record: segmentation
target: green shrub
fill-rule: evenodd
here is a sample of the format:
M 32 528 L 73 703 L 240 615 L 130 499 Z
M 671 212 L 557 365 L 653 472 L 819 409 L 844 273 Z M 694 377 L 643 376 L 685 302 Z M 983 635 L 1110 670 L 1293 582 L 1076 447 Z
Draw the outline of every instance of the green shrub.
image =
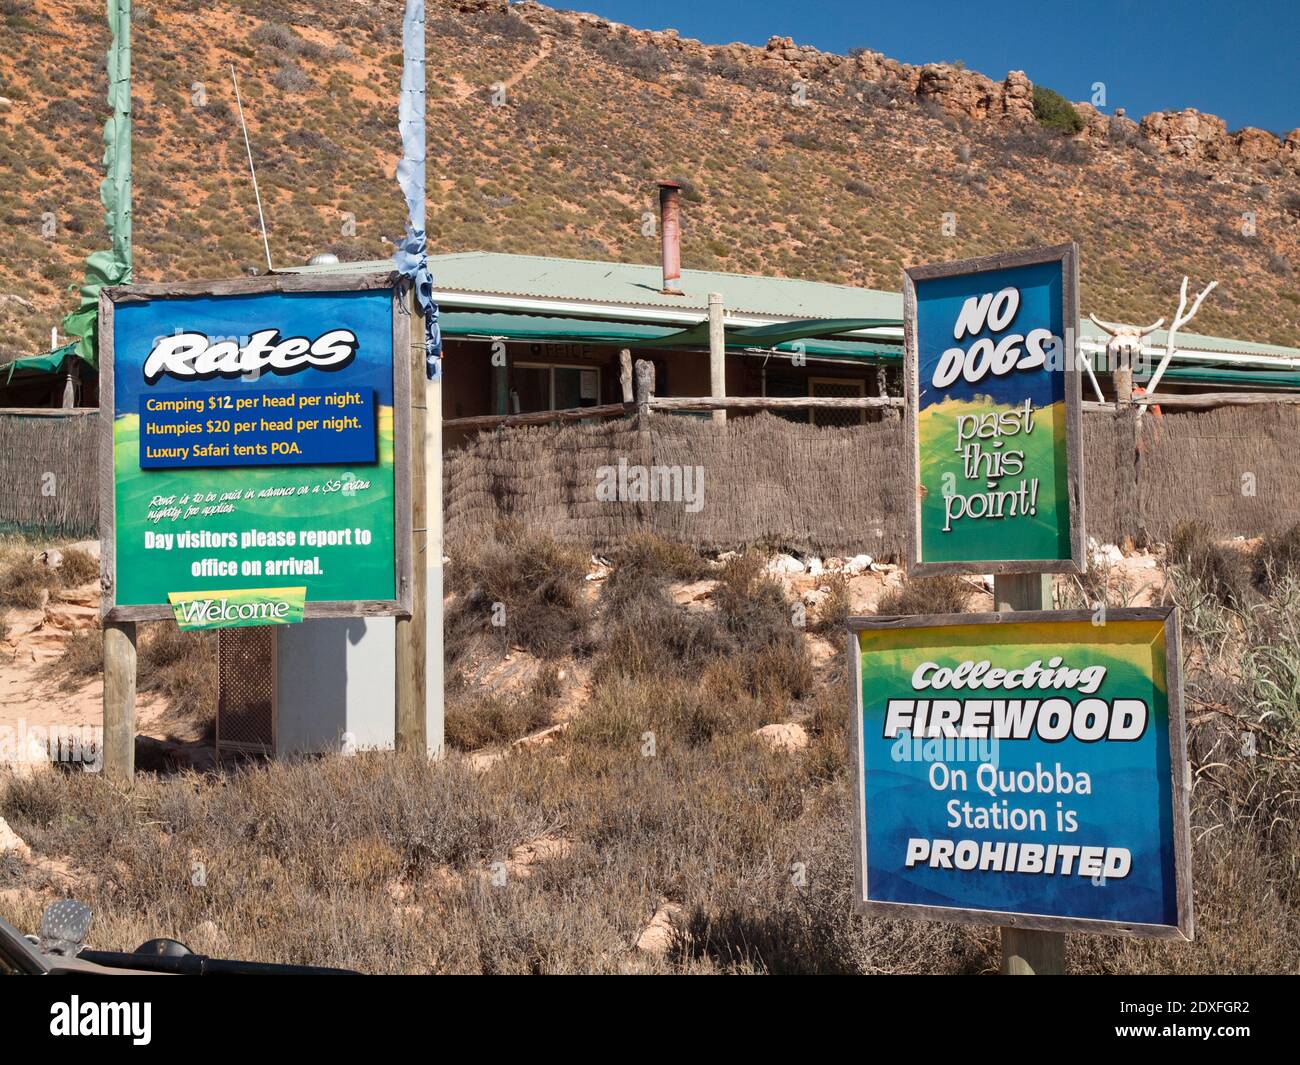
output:
M 1033 108 L 1036 121 L 1045 129 L 1067 135 L 1072 135 L 1082 131 L 1084 121 L 1072 104 L 1060 94 L 1043 86 L 1035 85 L 1033 91 Z

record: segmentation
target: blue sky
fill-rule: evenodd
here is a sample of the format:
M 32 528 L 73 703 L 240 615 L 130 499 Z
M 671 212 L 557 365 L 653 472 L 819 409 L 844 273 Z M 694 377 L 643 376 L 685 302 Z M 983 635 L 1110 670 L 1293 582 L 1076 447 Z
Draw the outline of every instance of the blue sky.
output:
M 1072 4 L 967 0 L 930 0 L 926 3 L 884 3 L 860 0 L 561 0 L 559 4 L 644 29 L 672 29 L 709 43 L 763 43 L 774 33 L 836 53 L 862 46 L 912 64 L 956 60 L 999 80 L 1010 69 L 1024 69 L 1033 82 L 1056 89 L 1073 100 L 1091 100 L 1095 81 L 1106 84 L 1106 112 L 1122 106 L 1135 119 L 1151 111 L 1191 107 L 1221 116 L 1231 129 L 1254 125 L 1280 134 L 1300 126 L 1300 71 L 1295 60 L 1300 31 L 1299 0 L 1258 0 L 1249 4 L 1195 0 L 1145 0 L 1141 3 L 1095 0 Z

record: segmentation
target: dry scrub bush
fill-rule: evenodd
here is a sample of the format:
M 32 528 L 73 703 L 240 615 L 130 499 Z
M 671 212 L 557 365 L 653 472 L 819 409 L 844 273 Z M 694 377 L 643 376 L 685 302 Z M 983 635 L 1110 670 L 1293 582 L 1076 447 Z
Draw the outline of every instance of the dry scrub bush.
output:
M 819 606 L 815 631 L 830 636 L 841 635 L 852 611 L 848 579 L 844 573 L 830 573 L 822 577 L 818 583 L 818 588 L 827 594 Z
M 0 571 L 0 608 L 36 609 L 43 606 L 52 592 L 63 586 L 58 571 L 25 554 L 14 555 Z
M 1221 543 L 1207 525 L 1199 522 L 1183 522 L 1174 529 L 1167 550 L 1166 561 L 1198 582 L 1220 602 L 1226 605 L 1243 605 L 1250 600 L 1252 562 L 1244 551 L 1234 546 Z
M 925 922 L 867 921 L 853 914 L 851 784 L 845 654 L 819 675 L 797 709 L 813 743 L 801 753 L 772 752 L 750 733 L 771 715 L 752 683 L 757 661 L 789 607 L 766 587 L 760 566 L 738 563 L 719 589 L 718 650 L 680 664 L 662 649 L 635 660 L 600 657 L 590 702 L 549 747 L 519 750 L 477 774 L 455 753 L 439 763 L 378 753 L 247 767 L 216 777 L 141 775 L 129 800 L 99 776 L 58 772 L 0 785 L 0 813 L 40 854 L 67 858 L 78 881 L 73 891 L 96 908 L 95 943 L 104 948 L 130 948 L 152 936 L 171 935 L 215 955 L 404 972 L 991 972 L 998 963 L 995 931 Z M 1187 711 L 1193 723 L 1193 868 L 1198 939 L 1191 945 L 1076 935 L 1068 939 L 1068 966 L 1075 972 L 1274 972 L 1295 970 L 1300 953 L 1296 756 L 1300 639 L 1300 586 L 1282 581 L 1247 612 L 1228 607 L 1183 574 L 1173 593 L 1185 608 Z M 657 577 L 629 565 L 609 578 L 599 610 L 671 612 L 689 620 L 713 615 L 673 607 Z M 0 882 L 31 887 L 45 897 L 0 894 L 0 914 L 24 928 L 35 927 L 44 901 L 62 890 L 38 869 L 0 867 Z M 667 958 L 646 956 L 632 945 L 664 899 L 683 906 L 680 934 Z M 521 844 L 543 836 L 564 837 L 568 850 L 493 885 L 487 871 Z M 1256 734 L 1257 756 L 1241 755 L 1241 732 Z M 195 861 L 207 869 L 206 888 L 191 885 Z M 533 685 L 542 700 L 556 690 L 545 675 Z
M 712 572 L 708 563 L 696 549 L 687 544 L 669 540 L 654 534 L 646 533 L 631 536 L 614 556 L 613 561 L 617 569 L 669 580 L 690 581 L 708 577 Z
M 494 636 L 502 647 L 513 643 L 543 658 L 555 658 L 582 648 L 583 635 L 590 620 L 590 609 L 583 590 L 588 567 L 588 553 L 512 524 L 502 524 L 493 540 L 478 546 L 466 544 L 455 545 L 449 553 L 452 561 L 447 570 L 449 589 L 459 594 L 446 619 L 447 654 L 453 663 L 468 650 L 477 636 Z M 493 606 L 498 603 L 504 606 L 505 626 L 493 626 Z
M 926 615 L 959 613 L 964 611 L 972 588 L 959 576 L 946 574 L 926 577 L 907 578 L 901 587 L 886 592 L 878 601 L 877 614 L 884 616 Z
M 472 751 L 489 745 L 506 743 L 522 738 L 549 724 L 554 713 L 559 693 L 558 671 L 554 665 L 548 664 L 541 669 L 531 685 L 522 692 L 515 694 L 473 691 L 462 686 L 448 693 L 445 711 L 445 738 L 450 746 L 459 750 Z
M 100 565 L 98 560 L 82 549 L 76 548 L 68 548 L 63 551 L 58 570 L 61 583 L 69 587 L 75 587 L 98 579 L 100 575 Z

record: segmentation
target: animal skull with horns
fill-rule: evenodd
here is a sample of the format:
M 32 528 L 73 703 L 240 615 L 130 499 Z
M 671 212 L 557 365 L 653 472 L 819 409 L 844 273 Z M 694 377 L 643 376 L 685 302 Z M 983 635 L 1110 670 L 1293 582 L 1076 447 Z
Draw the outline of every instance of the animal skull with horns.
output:
M 1140 360 L 1144 339 L 1161 326 L 1166 321 L 1163 317 L 1146 327 L 1141 327 L 1107 322 L 1090 313 L 1090 320 L 1110 336 L 1106 346 L 1107 364 L 1112 369 L 1131 370 L 1135 359 Z

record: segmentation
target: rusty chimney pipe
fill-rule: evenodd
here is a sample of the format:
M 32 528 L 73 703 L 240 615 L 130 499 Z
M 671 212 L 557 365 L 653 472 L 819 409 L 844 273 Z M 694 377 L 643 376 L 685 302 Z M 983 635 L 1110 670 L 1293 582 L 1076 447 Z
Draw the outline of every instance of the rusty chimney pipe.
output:
M 682 295 L 680 245 L 680 184 L 669 181 L 659 181 L 661 247 L 663 293 Z

